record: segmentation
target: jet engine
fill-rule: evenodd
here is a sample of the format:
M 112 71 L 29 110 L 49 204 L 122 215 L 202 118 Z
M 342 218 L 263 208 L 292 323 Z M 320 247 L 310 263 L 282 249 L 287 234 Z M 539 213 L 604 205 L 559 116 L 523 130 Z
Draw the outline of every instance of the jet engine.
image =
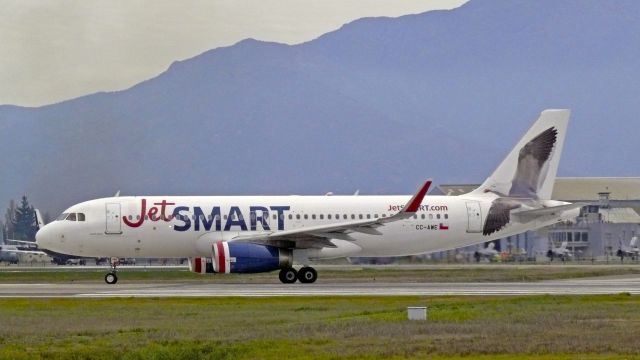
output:
M 223 242 L 213 243 L 213 256 L 209 258 L 189 258 L 190 271 L 198 273 L 254 273 L 267 272 L 283 268 L 288 268 L 292 266 L 293 260 L 292 250 L 280 248 L 274 246 L 241 242 Z

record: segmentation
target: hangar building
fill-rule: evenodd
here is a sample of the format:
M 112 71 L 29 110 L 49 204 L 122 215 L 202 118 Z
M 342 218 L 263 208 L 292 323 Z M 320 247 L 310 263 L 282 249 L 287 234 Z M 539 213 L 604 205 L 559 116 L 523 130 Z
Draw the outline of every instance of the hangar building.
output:
M 580 215 L 573 221 L 558 224 L 552 227 L 534 232 L 533 231 L 497 240 L 495 248 L 502 253 L 521 255 L 531 260 L 545 258 L 548 250 L 553 246 L 558 247 L 564 240 L 577 259 L 592 260 L 604 260 L 614 257 L 621 244 L 628 245 L 632 237 L 640 234 L 640 177 L 621 178 L 617 177 L 596 177 L 592 178 L 556 178 L 552 199 L 557 200 L 588 203 L 581 210 Z M 444 184 L 436 187 L 430 195 L 462 195 L 480 186 L 471 184 L 457 185 Z M 434 258 L 442 258 L 454 256 L 468 258 L 479 246 L 456 250 L 455 254 L 448 252 L 433 254 Z

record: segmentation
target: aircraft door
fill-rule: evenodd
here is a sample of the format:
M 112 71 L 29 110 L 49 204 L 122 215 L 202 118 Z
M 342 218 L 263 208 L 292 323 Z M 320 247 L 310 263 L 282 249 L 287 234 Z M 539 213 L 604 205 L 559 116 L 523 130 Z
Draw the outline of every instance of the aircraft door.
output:
M 121 205 L 118 203 L 107 203 L 105 212 L 106 216 L 106 227 L 105 234 L 122 234 L 121 225 Z
M 468 219 L 468 223 L 467 232 L 470 233 L 477 233 L 482 232 L 482 217 L 480 203 L 476 201 L 468 201 L 466 203 Z

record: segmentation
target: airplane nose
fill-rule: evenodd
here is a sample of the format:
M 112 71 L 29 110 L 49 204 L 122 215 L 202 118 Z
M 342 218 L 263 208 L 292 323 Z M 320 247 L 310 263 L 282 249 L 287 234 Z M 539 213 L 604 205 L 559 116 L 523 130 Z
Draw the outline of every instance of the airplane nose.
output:
M 40 229 L 37 232 L 35 238 L 36 236 L 36 244 L 39 250 L 40 249 L 48 249 L 48 246 L 51 244 L 50 233 L 48 226 L 45 226 Z

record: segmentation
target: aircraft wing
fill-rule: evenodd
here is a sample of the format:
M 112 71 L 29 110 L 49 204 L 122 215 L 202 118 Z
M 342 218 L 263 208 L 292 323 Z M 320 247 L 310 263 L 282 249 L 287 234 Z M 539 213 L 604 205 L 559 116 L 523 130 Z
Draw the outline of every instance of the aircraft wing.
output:
M 29 250 L 7 249 L 1 251 L 5 252 L 18 254 L 22 254 L 41 255 L 47 255 L 45 252 L 36 250 Z
M 33 241 L 18 240 L 10 239 L 6 239 L 5 241 L 19 244 L 31 247 L 35 247 L 38 245 Z
M 241 241 L 267 244 L 281 247 L 310 248 L 337 247 L 331 241 L 331 239 L 337 239 L 349 241 L 354 241 L 350 234 L 355 233 L 363 233 L 373 235 L 382 235 L 376 228 L 382 226 L 387 223 L 398 221 L 411 217 L 416 213 L 431 185 L 432 179 L 427 179 L 418 190 L 402 209 L 402 210 L 392 216 L 373 219 L 334 223 L 273 232 L 267 232 L 249 235 L 242 235 L 232 238 L 232 241 Z
M 517 221 L 522 222 L 527 222 L 535 219 L 536 218 L 551 215 L 556 215 L 559 213 L 579 208 L 588 205 L 588 203 L 573 203 L 569 204 L 556 206 L 540 208 L 541 209 L 528 210 L 517 212 L 511 214 Z

